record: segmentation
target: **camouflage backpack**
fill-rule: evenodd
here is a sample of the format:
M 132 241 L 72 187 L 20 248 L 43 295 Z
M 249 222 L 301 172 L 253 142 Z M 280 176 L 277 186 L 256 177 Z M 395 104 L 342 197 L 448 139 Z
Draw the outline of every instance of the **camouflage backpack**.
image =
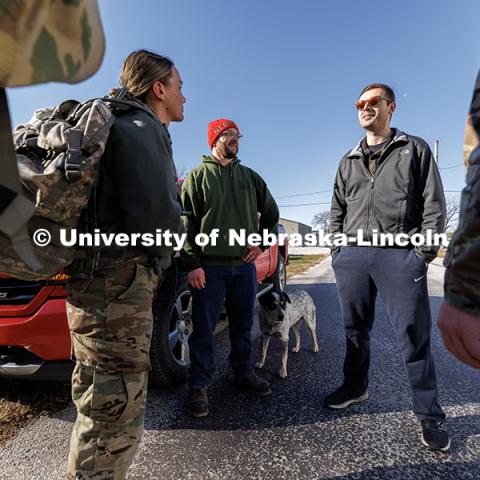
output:
M 96 0 L 0 0 L 0 163 L 2 167 L 0 178 L 0 235 L 8 237 L 15 251 L 32 267 L 38 264 L 28 238 L 26 224 L 34 211 L 34 205 L 23 195 L 13 149 L 5 86 L 11 87 L 36 84 L 52 81 L 74 83 L 84 80 L 94 74 L 100 66 L 105 51 L 105 40 L 98 7 Z
M 29 122 L 16 127 L 13 136 L 20 179 L 26 193 L 35 203 L 35 211 L 27 225 L 28 236 L 33 239 L 32 246 L 38 262 L 35 266 L 28 265 L 13 248 L 7 237 L 0 235 L 0 271 L 20 279 L 31 280 L 47 279 L 71 263 L 76 257 L 74 248 L 63 246 L 60 241 L 60 230 L 67 230 L 66 238 L 70 237 L 69 230 L 78 226 L 81 213 L 88 204 L 99 175 L 99 161 L 104 152 L 110 129 L 115 119 L 113 105 L 123 110 L 143 107 L 115 98 L 93 99 L 83 103 L 72 100 L 66 101 L 56 107 L 37 110 Z M 51 239 L 45 247 L 37 245 L 44 242 L 48 235 Z

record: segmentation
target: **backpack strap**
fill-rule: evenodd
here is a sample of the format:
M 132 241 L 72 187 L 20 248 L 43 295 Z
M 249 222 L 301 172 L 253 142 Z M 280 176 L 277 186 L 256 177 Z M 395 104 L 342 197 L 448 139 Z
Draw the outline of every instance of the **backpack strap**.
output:
M 81 166 L 81 146 L 83 137 L 83 133 L 76 129 L 71 129 L 68 131 L 67 144 L 67 151 L 65 163 L 65 175 L 69 183 L 72 183 L 81 179 L 82 175 Z
M 79 130 L 73 128 L 68 131 L 67 142 L 67 150 L 65 162 L 65 176 L 70 183 L 80 180 L 82 176 L 82 172 L 81 168 L 82 158 L 81 146 L 83 138 L 83 133 Z M 125 101 L 115 97 L 116 98 L 105 97 L 107 98 L 100 99 L 106 103 L 115 104 L 119 109 L 126 111 L 135 108 L 140 109 L 151 115 L 149 110 L 134 102 Z M 93 99 L 86 103 L 92 103 L 98 99 Z
M 144 111 L 146 113 L 158 122 L 159 120 L 149 108 L 142 105 L 139 101 L 134 101 L 122 100 L 115 97 L 105 97 L 101 99 L 105 102 L 113 104 L 118 107 L 119 110 L 127 111 L 132 109 L 136 109 Z

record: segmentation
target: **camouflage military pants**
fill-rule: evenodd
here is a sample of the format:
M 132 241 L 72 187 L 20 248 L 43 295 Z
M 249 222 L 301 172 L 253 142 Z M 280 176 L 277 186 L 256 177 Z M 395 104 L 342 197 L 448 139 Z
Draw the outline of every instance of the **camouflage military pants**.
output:
M 149 351 L 152 327 L 152 301 L 158 278 L 152 269 L 139 263 L 130 263 L 99 273 L 85 290 L 85 281 L 73 279 L 70 283 L 67 304 L 67 315 L 72 337 L 72 348 L 76 363 L 72 378 L 72 396 L 77 408 L 77 416 L 71 439 L 67 476 L 67 480 L 123 480 L 138 447 L 143 431 L 149 362 Z

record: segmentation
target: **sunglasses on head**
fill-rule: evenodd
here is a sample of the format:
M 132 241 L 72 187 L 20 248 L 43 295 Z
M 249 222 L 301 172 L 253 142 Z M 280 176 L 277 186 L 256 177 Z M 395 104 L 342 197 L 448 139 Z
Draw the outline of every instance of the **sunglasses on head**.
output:
M 366 100 L 360 100 L 355 103 L 356 108 L 359 110 L 363 110 L 367 103 L 372 107 L 376 105 L 383 99 L 388 103 L 392 103 L 392 100 L 384 96 L 380 95 L 376 96 L 373 96 Z

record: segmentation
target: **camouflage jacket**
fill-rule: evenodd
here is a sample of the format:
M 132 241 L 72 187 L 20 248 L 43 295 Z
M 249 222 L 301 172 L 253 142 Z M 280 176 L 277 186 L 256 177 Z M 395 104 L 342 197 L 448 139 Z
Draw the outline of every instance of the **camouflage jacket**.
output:
M 445 261 L 446 270 L 445 281 L 445 297 L 448 302 L 459 309 L 475 315 L 480 315 L 480 140 L 480 73 L 476 81 L 473 97 L 466 125 L 465 136 L 465 165 L 467 169 L 466 185 L 462 192 L 461 207 L 458 227 L 451 240 Z
M 60 0 L 56 1 L 46 0 L 1 0 L 0 5 L 0 86 L 20 86 L 52 81 L 75 83 L 90 77 L 98 68 L 102 60 L 104 51 L 104 36 L 96 0 Z

